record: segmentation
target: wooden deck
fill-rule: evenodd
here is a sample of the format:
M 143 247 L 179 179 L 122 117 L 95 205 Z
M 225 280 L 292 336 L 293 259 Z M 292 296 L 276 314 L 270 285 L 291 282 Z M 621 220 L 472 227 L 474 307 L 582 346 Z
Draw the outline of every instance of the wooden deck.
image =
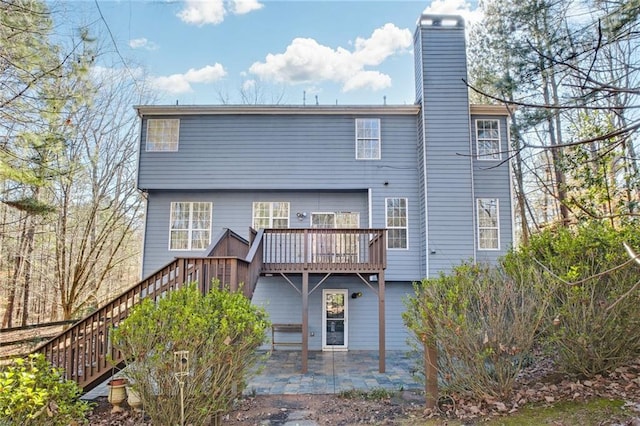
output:
M 386 268 L 386 254 L 385 229 L 314 229 L 269 229 L 264 232 L 264 242 L 263 273 L 315 272 L 320 273 L 375 273 Z
M 177 258 L 138 283 L 90 315 L 80 320 L 63 332 L 35 350 L 44 354 L 53 365 L 64 368 L 66 378 L 74 380 L 87 392 L 123 365 L 123 355 L 110 346 L 109 331 L 127 317 L 131 309 L 143 299 L 150 298 L 155 301 L 172 291 L 192 282 L 196 282 L 203 293 L 209 291 L 215 278 L 221 287 L 233 291 L 241 291 L 250 299 L 260 274 L 273 273 L 381 273 L 386 267 L 385 229 L 268 229 L 258 231 L 250 230 L 250 242 L 228 230 L 219 236 L 207 250 L 208 256 L 193 258 Z

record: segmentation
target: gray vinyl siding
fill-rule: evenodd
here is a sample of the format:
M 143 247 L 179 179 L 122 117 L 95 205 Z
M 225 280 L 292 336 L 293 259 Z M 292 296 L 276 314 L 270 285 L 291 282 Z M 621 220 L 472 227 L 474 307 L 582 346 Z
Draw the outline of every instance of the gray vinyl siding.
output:
M 171 116 L 180 119 L 179 148 L 177 152 L 146 152 L 145 147 L 147 117 L 142 118 L 138 186 L 144 190 L 161 189 L 168 190 L 229 189 L 248 190 L 263 189 L 274 190 L 307 189 L 326 190 L 359 189 L 382 183 L 392 175 L 396 185 L 415 181 L 415 172 L 408 170 L 407 165 L 415 166 L 415 151 L 416 125 L 415 114 L 397 115 L 258 115 L 197 115 Z M 355 160 L 355 118 L 381 118 L 381 160 Z
M 422 99 L 426 179 L 425 186 L 427 232 L 428 238 L 428 275 L 434 276 L 441 271 L 446 272 L 461 260 L 475 258 L 474 231 L 474 202 L 470 143 L 469 110 L 467 88 L 463 81 L 467 79 L 464 28 L 425 24 L 418 28 L 417 40 L 422 52 L 423 90 Z
M 148 190 L 148 209 L 143 271 L 146 275 L 177 256 L 186 256 L 197 253 L 168 251 L 169 210 L 171 201 L 213 201 L 213 237 L 224 227 L 246 236 L 251 223 L 252 201 L 291 201 L 290 227 L 309 227 L 310 212 L 345 211 L 361 211 L 360 228 L 369 227 L 367 191 L 371 188 L 372 228 L 385 228 L 385 197 L 406 197 L 409 203 L 409 248 L 405 250 L 389 250 L 387 275 L 393 280 L 418 280 L 422 278 L 420 245 L 423 238 L 420 218 L 416 150 L 416 114 L 381 116 L 381 160 L 355 160 L 355 116 L 304 116 L 250 115 L 246 116 L 194 115 L 181 118 L 179 151 L 170 153 L 146 152 L 142 141 L 140 156 L 140 186 Z M 331 198 L 341 191 L 360 194 L 357 206 L 351 206 L 348 196 Z M 302 224 L 297 219 L 295 212 L 307 212 L 308 216 Z
M 368 222 L 368 204 L 366 191 L 334 193 L 268 192 L 261 191 L 243 192 L 209 191 L 173 191 L 167 192 L 151 191 L 148 197 L 145 246 L 144 252 L 143 275 L 147 275 L 176 257 L 201 256 L 204 251 L 169 251 L 169 227 L 171 202 L 182 201 L 190 202 L 197 201 L 211 202 L 213 206 L 212 219 L 212 238 L 227 228 L 248 239 L 249 229 L 252 225 L 253 201 L 282 201 L 290 203 L 289 228 L 310 228 L 310 212 L 350 211 L 360 213 L 360 227 L 365 228 Z M 298 220 L 296 212 L 307 212 L 307 217 L 302 221 Z
M 309 295 L 309 350 L 322 350 L 322 289 L 347 289 L 350 296 L 353 292 L 361 292 L 362 296 L 355 299 L 348 297 L 348 348 L 352 350 L 378 350 L 378 299 L 376 294 L 356 276 L 332 276 Z M 252 299 L 254 305 L 263 307 L 269 315 L 270 321 L 274 323 L 302 323 L 302 308 L 301 295 L 290 284 L 280 277 L 260 277 Z M 406 350 L 409 334 L 402 321 L 402 313 L 406 309 L 402 300 L 413 291 L 411 283 L 405 282 L 387 282 L 385 294 L 385 310 L 386 346 L 387 350 Z M 282 334 L 278 336 L 278 341 L 300 341 L 300 334 Z M 310 275 L 309 289 L 313 289 L 323 276 Z M 300 289 L 302 277 L 298 274 L 287 277 Z M 263 349 L 270 348 L 271 335 L 269 330 L 269 341 Z M 377 282 L 371 285 L 377 289 Z
M 503 255 L 511 248 L 513 243 L 512 238 L 513 233 L 512 224 L 512 197 L 510 183 L 509 148 L 507 122 L 505 117 L 481 115 L 475 115 L 471 117 L 472 129 L 471 133 L 474 150 L 474 182 L 476 198 L 497 198 L 499 203 L 500 245 L 500 250 L 477 250 L 477 261 L 493 262 L 499 257 Z M 476 141 L 477 133 L 475 127 L 476 120 L 498 120 L 500 128 L 500 143 L 502 155 L 501 160 L 477 160 Z
M 202 256 L 205 251 L 177 251 L 169 250 L 169 227 L 171 202 L 182 201 L 188 202 L 201 201 L 212 203 L 212 240 L 224 229 L 228 228 L 248 239 L 248 231 L 252 224 L 253 201 L 281 201 L 290 203 L 289 228 L 310 228 L 311 212 L 358 212 L 360 216 L 360 228 L 367 228 L 369 223 L 368 190 L 332 192 L 316 191 L 311 192 L 279 191 L 244 191 L 240 192 L 222 191 L 152 191 L 148 194 L 143 266 L 143 276 L 148 275 L 177 257 Z M 419 212 L 413 208 L 409 213 L 409 242 L 416 248 L 407 250 L 390 250 L 387 254 L 389 267 L 386 272 L 389 279 L 398 280 L 420 280 L 418 243 L 419 233 Z M 396 193 L 394 189 L 373 191 L 373 228 L 384 228 L 385 196 L 409 196 L 409 203 L 418 204 L 415 190 Z M 298 212 L 307 214 L 303 221 L 297 218 Z

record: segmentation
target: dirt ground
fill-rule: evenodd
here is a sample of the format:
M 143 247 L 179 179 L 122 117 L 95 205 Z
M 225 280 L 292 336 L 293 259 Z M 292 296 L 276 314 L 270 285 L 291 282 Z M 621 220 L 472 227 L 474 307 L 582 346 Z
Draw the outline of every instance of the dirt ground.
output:
M 424 417 L 424 398 L 413 393 L 404 392 L 382 400 L 366 400 L 362 398 L 344 398 L 334 395 L 261 395 L 254 397 L 248 397 L 238 402 L 234 410 L 222 418 L 222 425 L 283 425 L 286 421 L 305 420 L 312 420 L 321 425 L 357 425 L 362 424 L 393 425 L 404 419 Z M 125 405 L 125 411 L 120 414 L 110 414 L 111 407 L 104 397 L 94 401 L 98 404 L 90 420 L 90 425 L 108 425 L 113 426 L 136 425 L 152 425 L 149 421 L 142 418 L 141 413 L 134 413 Z
M 519 412 L 522 407 L 531 404 L 542 407 L 551 406 L 562 401 L 586 401 L 596 397 L 624 401 L 631 413 L 628 418 L 599 424 L 640 426 L 640 359 L 603 376 L 597 376 L 587 381 L 556 374 L 551 364 L 540 363 L 527 370 L 518 380 L 512 396 L 504 401 L 488 398 L 479 401 L 466 398 L 462 395 L 451 395 L 452 409 L 447 411 L 447 406 L 442 407 L 445 412 L 426 412 L 424 397 L 417 393 L 406 391 L 383 395 L 382 399 L 365 398 L 363 394 L 343 395 L 262 395 L 242 399 L 222 420 L 223 425 L 252 425 L 269 426 L 282 425 L 287 422 L 298 421 L 303 425 L 305 421 L 312 421 L 319 425 L 360 425 L 365 424 L 388 425 L 420 425 L 426 423 L 427 419 L 434 416 L 459 419 L 466 424 L 475 424 L 487 418 L 507 416 Z M 91 425 L 123 426 L 128 425 L 151 426 L 149 420 L 139 413 L 134 413 L 125 405 L 125 411 L 120 414 L 110 414 L 110 405 L 105 398 L 99 398 L 90 421 Z

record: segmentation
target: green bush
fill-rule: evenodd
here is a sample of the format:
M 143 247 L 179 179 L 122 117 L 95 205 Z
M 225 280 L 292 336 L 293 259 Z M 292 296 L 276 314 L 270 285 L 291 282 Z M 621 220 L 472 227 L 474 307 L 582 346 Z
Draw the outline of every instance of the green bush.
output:
M 0 369 L 0 425 L 30 425 L 63 426 L 75 423 L 87 423 L 86 416 L 91 407 L 87 402 L 79 400 L 81 390 L 75 382 L 64 379 L 61 370 L 53 367 L 42 354 L 32 354 L 27 359 L 19 358 L 12 360 L 11 364 Z
M 466 263 L 457 267 L 447 276 L 423 281 L 415 286 L 415 295 L 408 299 L 404 320 L 413 333 L 421 349 L 424 342 L 437 345 L 439 356 L 438 365 L 440 378 L 450 389 L 468 391 L 480 397 L 485 395 L 502 396 L 509 393 L 520 370 L 530 360 L 532 347 L 546 348 L 557 361 L 556 366 L 559 371 L 589 377 L 608 372 L 640 356 L 640 265 L 630 259 L 623 247 L 623 241 L 640 251 L 640 231 L 632 224 L 619 225 L 617 229 L 606 223 L 589 222 L 570 229 L 564 228 L 548 230 L 532 237 L 528 245 L 502 258 L 495 267 Z
M 638 250 L 640 246 L 640 233 L 636 226 L 627 225 L 614 229 L 611 225 L 595 222 L 582 224 L 574 229 L 560 229 L 544 232 L 531 238 L 531 244 L 512 256 L 527 259 L 545 275 L 549 290 L 553 297 L 551 317 L 547 320 L 556 324 L 550 331 L 545 342 L 551 353 L 557 354 L 559 370 L 589 377 L 610 371 L 640 356 L 640 297 L 640 265 L 631 261 L 623 246 L 625 241 Z
M 123 352 L 128 364 L 122 373 L 131 382 L 141 398 L 145 409 L 155 423 L 171 425 L 181 423 L 180 387 L 175 374 L 179 368 L 174 361 L 174 351 L 188 351 L 188 376 L 183 378 L 184 387 L 185 424 L 206 424 L 230 409 L 231 404 L 244 388 L 246 375 L 259 358 L 256 350 L 265 340 L 265 331 L 268 325 L 264 311 L 254 306 L 242 294 L 219 290 L 217 285 L 213 285 L 214 290 L 203 296 L 194 284 L 170 293 L 156 304 L 150 300 L 143 300 L 112 334 L 114 347 Z
M 421 345 L 427 342 L 438 346 L 438 366 L 440 378 L 449 391 L 468 392 L 481 399 L 486 396 L 505 397 L 511 392 L 516 377 L 530 360 L 533 345 L 544 316 L 546 302 L 537 275 L 523 265 L 512 262 L 510 268 L 521 267 L 518 280 L 507 274 L 504 268 L 466 263 L 456 267 L 450 275 L 425 280 L 415 285 L 415 295 L 406 300 L 407 310 L 403 315 L 403 319 Z

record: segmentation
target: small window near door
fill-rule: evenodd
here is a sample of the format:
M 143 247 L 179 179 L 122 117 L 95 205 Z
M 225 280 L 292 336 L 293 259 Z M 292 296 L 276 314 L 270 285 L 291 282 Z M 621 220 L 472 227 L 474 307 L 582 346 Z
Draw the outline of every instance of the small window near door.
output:
M 289 202 L 253 202 L 253 228 L 256 229 L 279 228 L 289 228 Z

